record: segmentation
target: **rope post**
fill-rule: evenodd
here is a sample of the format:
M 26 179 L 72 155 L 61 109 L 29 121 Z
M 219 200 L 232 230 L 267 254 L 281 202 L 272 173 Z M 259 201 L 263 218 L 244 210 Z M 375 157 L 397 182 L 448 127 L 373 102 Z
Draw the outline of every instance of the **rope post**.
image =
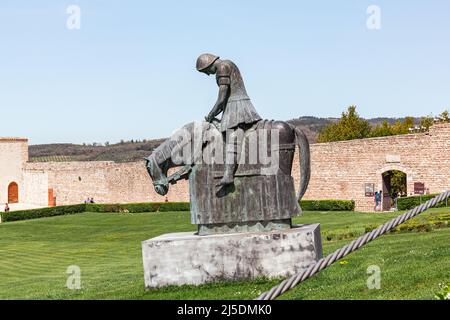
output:
M 295 287 L 300 283 L 313 276 L 322 270 L 368 243 L 408 220 L 416 216 L 430 208 L 435 206 L 437 203 L 442 202 L 450 197 L 450 190 L 448 190 L 420 205 L 386 222 L 386 223 L 354 240 L 352 242 L 321 259 L 307 268 L 300 272 L 283 281 L 278 285 L 273 287 L 268 291 L 261 294 L 256 300 L 273 300 L 289 290 Z

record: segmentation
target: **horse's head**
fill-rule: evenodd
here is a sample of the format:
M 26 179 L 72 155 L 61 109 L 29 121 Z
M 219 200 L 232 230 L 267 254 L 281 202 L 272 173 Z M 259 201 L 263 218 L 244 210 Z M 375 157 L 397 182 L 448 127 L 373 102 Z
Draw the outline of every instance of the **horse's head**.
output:
M 212 124 L 205 122 L 192 122 L 175 131 L 172 136 L 155 149 L 149 157 L 145 158 L 147 170 L 152 180 L 156 192 L 161 195 L 166 195 L 169 189 L 169 179 L 166 174 L 170 168 L 196 163 L 197 159 L 202 159 L 202 150 L 204 142 L 204 133 L 212 128 Z M 214 127 L 215 131 L 221 136 L 220 132 Z
M 146 162 L 146 167 L 149 174 L 153 182 L 153 185 L 157 193 L 163 196 L 167 194 L 169 189 L 169 184 L 167 176 L 168 166 L 165 162 L 158 164 L 156 159 L 155 152 L 147 158 L 145 158 Z

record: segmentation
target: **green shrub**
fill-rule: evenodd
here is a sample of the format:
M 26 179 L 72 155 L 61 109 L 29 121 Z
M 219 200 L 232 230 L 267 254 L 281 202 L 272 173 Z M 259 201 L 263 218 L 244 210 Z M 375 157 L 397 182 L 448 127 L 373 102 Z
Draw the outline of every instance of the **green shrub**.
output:
M 159 206 L 159 211 L 163 212 L 172 211 L 190 211 L 190 203 L 188 202 L 170 202 L 166 203 L 162 203 L 160 207 Z
M 13 211 L 1 214 L 1 222 L 6 222 L 24 220 L 55 216 L 88 212 L 100 212 L 104 213 L 113 212 L 139 213 L 150 212 L 186 211 L 190 211 L 190 202 L 164 202 L 160 203 L 154 202 L 156 203 L 140 203 L 118 204 L 84 204 L 61 206 L 17 211 Z
M 127 212 L 134 213 L 149 212 L 153 212 L 157 211 L 157 205 L 150 203 L 136 203 L 132 204 L 86 204 L 86 212 L 101 212 L 106 213 L 111 212 Z
M 354 211 L 355 207 L 355 202 L 352 200 L 301 200 L 300 205 L 303 211 Z
M 406 197 L 402 197 L 398 198 L 397 202 L 397 206 L 398 210 L 408 210 L 412 209 L 417 206 L 418 206 L 422 203 L 424 203 L 429 200 L 437 196 L 437 194 L 433 194 L 431 195 L 416 196 Z M 435 206 L 437 208 L 446 206 L 446 202 L 444 201 L 439 203 Z
M 125 212 L 134 213 L 153 212 L 184 211 L 190 211 L 190 206 L 189 202 L 164 202 L 160 203 L 154 202 L 156 203 L 140 203 L 118 204 L 86 204 L 86 211 L 91 212 Z
M 364 225 L 364 233 L 367 233 L 372 231 L 380 226 L 381 225 L 376 225 L 371 224 L 367 225 Z
M 85 212 L 86 206 L 85 204 L 80 204 L 76 205 L 60 206 L 36 209 L 16 211 L 12 211 L 4 213 L 2 213 L 2 222 L 25 220 L 34 219 L 38 218 L 56 216 L 62 215 L 75 214 Z

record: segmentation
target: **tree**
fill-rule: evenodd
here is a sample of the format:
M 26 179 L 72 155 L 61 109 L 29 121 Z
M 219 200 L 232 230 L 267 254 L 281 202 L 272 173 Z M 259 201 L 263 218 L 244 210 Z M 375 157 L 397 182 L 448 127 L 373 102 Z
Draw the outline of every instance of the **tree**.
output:
M 392 130 L 394 135 L 407 134 L 410 132 L 410 128 L 414 128 L 415 126 L 415 121 L 413 117 L 405 117 L 404 121 L 402 121 L 398 120 L 392 127 Z
M 390 136 L 394 134 L 393 131 L 392 127 L 388 121 L 386 120 L 380 125 L 378 125 L 373 128 L 371 132 L 371 136 L 374 137 Z
M 371 127 L 368 121 L 360 117 L 356 111 L 356 106 L 349 106 L 347 111 L 342 113 L 341 119 L 337 123 L 333 123 L 324 127 L 319 133 L 318 138 L 318 142 L 326 142 L 359 139 L 365 138 L 370 136 Z
M 449 113 L 449 111 L 447 110 L 443 111 L 439 116 L 440 120 L 443 122 L 450 122 Z
M 428 131 L 430 127 L 434 124 L 434 120 L 432 116 L 430 115 L 431 116 L 422 117 L 421 119 L 420 126 L 424 129 L 422 130 Z
M 387 172 L 383 173 L 383 177 L 388 179 L 389 181 L 390 179 L 390 190 L 389 194 L 391 198 L 394 198 L 394 194 L 406 194 L 407 192 L 407 185 L 406 174 L 403 172 L 396 170 L 392 170 Z

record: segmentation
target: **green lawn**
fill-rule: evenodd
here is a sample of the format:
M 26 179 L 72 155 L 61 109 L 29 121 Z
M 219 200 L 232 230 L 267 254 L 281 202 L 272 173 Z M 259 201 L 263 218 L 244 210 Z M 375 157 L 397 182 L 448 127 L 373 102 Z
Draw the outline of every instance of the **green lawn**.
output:
M 189 212 L 165 212 L 160 213 L 125 214 L 113 213 L 88 213 L 0 224 L 0 299 L 245 299 L 252 299 L 279 282 L 275 280 L 258 279 L 253 281 L 220 283 L 196 287 L 184 286 L 145 291 L 141 255 L 141 241 L 164 233 L 194 230 L 195 226 L 189 224 Z M 396 233 L 385 235 L 345 258 L 345 262 L 335 264 L 282 297 L 286 299 L 433 299 L 441 283 L 450 282 L 450 228 L 442 228 L 427 232 Z M 372 214 L 352 212 L 305 212 L 303 216 L 295 219 L 296 223 L 321 223 L 324 252 L 326 254 L 343 245 L 364 232 L 367 226 L 380 224 L 398 214 Z M 366 286 L 367 275 L 366 270 L 369 265 L 378 265 L 381 269 L 381 290 L 368 290 Z M 81 267 L 81 290 L 66 289 L 67 269 L 71 264 Z M 414 219 L 413 225 L 429 220 L 447 219 L 450 215 L 450 208 L 433 209 Z

